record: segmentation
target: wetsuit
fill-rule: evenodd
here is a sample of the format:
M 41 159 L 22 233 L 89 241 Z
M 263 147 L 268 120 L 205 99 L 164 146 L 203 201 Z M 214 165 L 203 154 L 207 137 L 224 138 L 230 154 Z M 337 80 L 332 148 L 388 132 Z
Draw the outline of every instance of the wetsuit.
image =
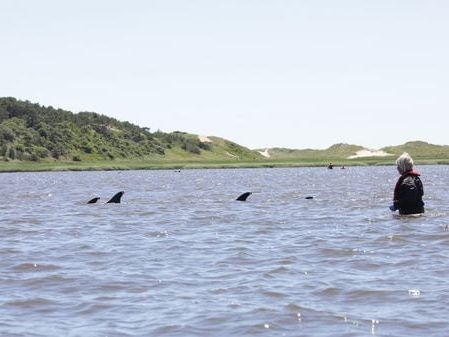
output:
M 402 174 L 398 180 L 395 187 L 394 194 L 394 207 L 399 210 L 399 214 L 415 214 L 424 213 L 424 202 L 422 201 L 422 197 L 424 193 L 422 183 L 419 177 L 420 174 L 414 170 L 409 170 Z

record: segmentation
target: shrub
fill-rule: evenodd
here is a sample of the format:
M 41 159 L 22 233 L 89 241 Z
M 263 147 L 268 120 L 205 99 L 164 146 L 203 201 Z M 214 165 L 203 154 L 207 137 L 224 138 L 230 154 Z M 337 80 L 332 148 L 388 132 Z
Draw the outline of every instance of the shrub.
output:
M 89 144 L 84 144 L 81 146 L 81 150 L 84 152 L 89 154 L 93 152 L 93 149 L 91 145 Z
M 3 140 L 10 142 L 14 141 L 15 137 L 15 135 L 13 131 L 9 128 L 3 125 L 0 125 L 0 139 Z
M 49 151 L 44 147 L 38 146 L 33 146 L 31 152 L 37 156 L 39 158 L 44 158 L 48 156 L 49 155 Z
M 200 148 L 204 150 L 210 151 L 211 150 L 211 146 L 210 143 L 204 142 L 200 142 L 199 145 Z
M 9 150 L 8 157 L 13 160 L 16 159 L 16 152 L 14 148 L 10 148 Z
M 188 152 L 195 154 L 200 154 L 201 152 L 201 151 L 198 146 L 195 145 L 190 142 L 187 142 L 182 145 L 182 149 L 183 149 Z
M 8 156 L 7 155 L 8 148 L 6 144 L 5 144 L 1 146 L 0 151 L 0 155 L 4 157 Z

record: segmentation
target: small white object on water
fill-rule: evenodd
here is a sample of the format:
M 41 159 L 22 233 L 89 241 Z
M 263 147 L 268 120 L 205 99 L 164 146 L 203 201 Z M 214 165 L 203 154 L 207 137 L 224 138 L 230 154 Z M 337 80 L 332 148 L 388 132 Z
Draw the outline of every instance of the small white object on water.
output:
M 350 319 L 346 316 L 343 317 L 345 323 L 351 324 L 355 326 L 359 326 L 360 322 L 359 324 L 359 321 L 351 319 Z
M 375 332 L 375 330 L 376 324 L 377 326 L 379 324 L 379 320 L 372 320 L 371 332 L 374 336 Z
M 271 328 L 270 327 L 270 325 L 268 324 L 264 324 L 264 327 L 267 329 Z
M 301 313 L 298 312 L 297 315 L 298 321 L 301 322 L 302 320 Z
M 417 297 L 421 295 L 421 294 L 419 289 L 409 289 L 408 291 L 410 296 Z

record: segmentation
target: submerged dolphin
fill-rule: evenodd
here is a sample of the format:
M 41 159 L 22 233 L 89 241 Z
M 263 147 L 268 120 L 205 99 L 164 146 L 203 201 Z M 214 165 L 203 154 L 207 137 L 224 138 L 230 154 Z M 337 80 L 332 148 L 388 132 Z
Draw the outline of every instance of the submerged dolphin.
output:
M 253 193 L 251 192 L 246 192 L 242 194 L 235 200 L 238 201 L 246 201 L 246 199 Z
M 121 198 L 125 192 L 123 191 L 121 191 L 117 193 L 106 203 L 119 203 L 121 202 Z
M 96 197 L 92 199 L 87 202 L 88 204 L 92 204 L 97 202 L 100 198 L 101 197 Z

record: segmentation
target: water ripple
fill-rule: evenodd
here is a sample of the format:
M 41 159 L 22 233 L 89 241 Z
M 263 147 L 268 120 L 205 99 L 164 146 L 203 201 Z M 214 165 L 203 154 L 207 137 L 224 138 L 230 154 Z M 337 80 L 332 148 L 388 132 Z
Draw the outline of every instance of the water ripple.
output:
M 320 168 L 216 170 L 97 172 L 21 173 L 0 174 L 3 195 L 10 195 L 8 202 L 0 205 L 0 228 L 2 232 L 0 270 L 0 336 L 244 336 L 438 336 L 449 328 L 445 312 L 449 303 L 447 298 L 449 223 L 449 199 L 444 183 L 449 170 L 446 166 L 426 166 L 421 169 L 426 191 L 427 215 L 414 219 L 393 217 L 388 209 L 396 176 L 393 167 L 363 167 L 332 171 Z M 126 190 L 122 205 L 86 204 L 91 196 L 99 195 L 104 199 L 120 190 Z M 256 192 L 245 202 L 235 202 L 236 195 L 247 190 Z

